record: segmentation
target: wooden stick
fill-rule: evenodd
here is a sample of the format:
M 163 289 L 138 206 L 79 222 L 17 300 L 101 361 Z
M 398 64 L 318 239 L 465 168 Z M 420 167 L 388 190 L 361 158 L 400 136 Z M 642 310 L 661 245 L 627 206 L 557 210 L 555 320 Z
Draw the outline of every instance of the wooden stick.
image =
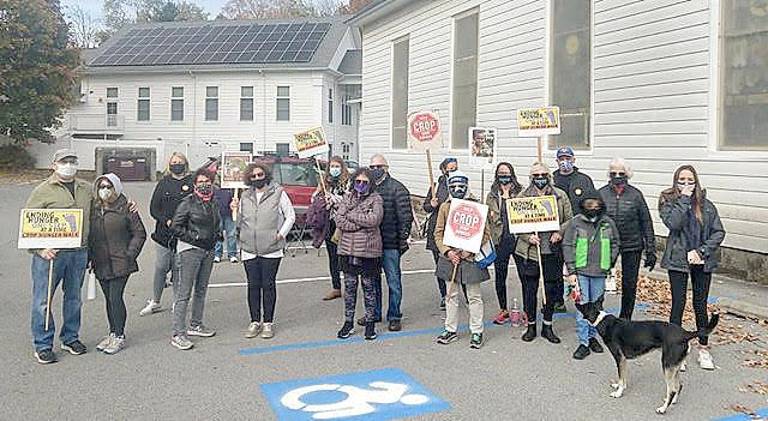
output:
M 324 197 L 327 193 L 324 178 L 324 173 L 321 168 L 319 162 L 319 160 L 315 159 L 315 161 L 318 172 L 320 183 L 321 189 L 323 193 Z
M 53 278 L 54 260 L 53 258 L 49 260 L 48 288 L 47 295 L 46 315 L 45 324 L 45 331 L 49 331 L 49 323 L 51 316 L 51 312 L 50 308 L 51 308 L 53 284 Z
M 450 281 L 448 285 L 448 289 L 446 297 L 449 301 L 452 294 L 458 267 L 460 265 L 454 265 Z
M 426 156 L 428 173 L 430 186 L 430 190 L 432 194 L 432 199 L 436 199 L 436 190 L 434 180 L 432 165 L 431 152 L 429 148 L 425 150 Z
M 543 152 L 542 137 L 538 137 L 537 142 L 537 156 L 538 162 L 543 162 Z
M 541 246 L 540 242 L 541 240 L 539 237 L 539 242 L 537 245 L 537 252 L 539 272 L 539 288 L 542 292 L 542 301 L 543 305 L 547 304 L 546 292 L 545 289 L 543 273 L 542 255 L 541 252 Z M 538 232 L 533 233 L 538 237 Z
M 237 208 L 232 211 L 232 215 L 233 221 L 237 221 L 238 214 L 238 210 Z M 239 202 L 241 190 L 240 188 L 236 188 L 235 191 L 235 196 L 238 200 Z

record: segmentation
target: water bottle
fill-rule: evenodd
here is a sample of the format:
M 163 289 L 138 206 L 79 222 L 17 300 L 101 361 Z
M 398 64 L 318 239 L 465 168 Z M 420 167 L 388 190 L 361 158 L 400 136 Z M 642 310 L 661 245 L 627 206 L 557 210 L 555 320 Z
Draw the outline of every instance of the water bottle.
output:
M 606 278 L 605 287 L 605 292 L 608 294 L 617 294 L 617 277 L 616 268 L 612 268 L 610 275 Z
M 87 300 L 94 300 L 96 297 L 96 279 L 95 274 L 93 270 L 90 270 L 88 275 L 87 292 Z
M 510 316 L 511 326 L 514 328 L 522 326 L 522 314 L 520 310 L 517 298 L 514 298 L 513 301 L 512 308 L 510 312 Z

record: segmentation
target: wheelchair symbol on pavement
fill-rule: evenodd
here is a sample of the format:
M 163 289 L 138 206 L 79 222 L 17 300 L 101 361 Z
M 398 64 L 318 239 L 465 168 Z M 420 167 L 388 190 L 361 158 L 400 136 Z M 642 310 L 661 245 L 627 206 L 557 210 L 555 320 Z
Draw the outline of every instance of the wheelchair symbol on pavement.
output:
M 406 394 L 409 385 L 384 382 L 372 382 L 368 385 L 372 389 L 365 389 L 350 385 L 330 384 L 320 384 L 301 387 L 290 391 L 282 397 L 281 402 L 284 406 L 290 409 L 313 413 L 312 419 L 323 420 L 370 414 L 376 412 L 377 407 L 372 404 L 387 404 L 400 403 L 411 406 L 424 404 L 430 401 L 428 396 L 417 394 Z M 322 391 L 336 391 L 346 394 L 346 399 L 337 402 L 324 404 L 307 404 L 301 400 L 306 395 Z
M 394 368 L 388 368 L 369 371 L 328 376 L 311 379 L 299 379 L 261 385 L 261 389 L 279 420 L 303 421 L 343 419 L 345 421 L 375 421 L 396 419 L 447 410 L 451 407 L 447 402 L 435 395 L 402 370 Z

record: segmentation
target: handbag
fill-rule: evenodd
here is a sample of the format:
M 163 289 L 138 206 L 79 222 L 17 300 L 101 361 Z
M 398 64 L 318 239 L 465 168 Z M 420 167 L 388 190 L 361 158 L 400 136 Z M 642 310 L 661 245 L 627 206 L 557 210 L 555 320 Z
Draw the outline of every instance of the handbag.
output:
M 479 252 L 475 254 L 475 264 L 481 269 L 485 269 L 489 267 L 496 259 L 497 255 L 493 241 L 490 240 L 482 246 Z

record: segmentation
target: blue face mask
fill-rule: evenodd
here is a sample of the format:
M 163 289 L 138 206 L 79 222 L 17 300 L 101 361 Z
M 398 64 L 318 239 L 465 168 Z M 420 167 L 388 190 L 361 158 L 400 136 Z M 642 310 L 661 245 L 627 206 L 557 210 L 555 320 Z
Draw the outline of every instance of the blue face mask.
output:
M 568 173 L 569 173 L 574 170 L 574 165 L 572 161 L 567 160 L 563 160 L 558 163 L 561 172 Z
M 329 170 L 330 177 L 337 178 L 341 175 L 341 168 L 337 167 L 331 167 Z
M 364 181 L 356 180 L 354 184 L 354 190 L 359 193 L 359 194 L 364 195 L 368 193 L 370 189 L 370 184 L 368 181 Z
M 386 173 L 384 169 L 385 168 L 375 168 L 371 170 L 371 171 L 373 178 L 378 181 L 382 179 Z

